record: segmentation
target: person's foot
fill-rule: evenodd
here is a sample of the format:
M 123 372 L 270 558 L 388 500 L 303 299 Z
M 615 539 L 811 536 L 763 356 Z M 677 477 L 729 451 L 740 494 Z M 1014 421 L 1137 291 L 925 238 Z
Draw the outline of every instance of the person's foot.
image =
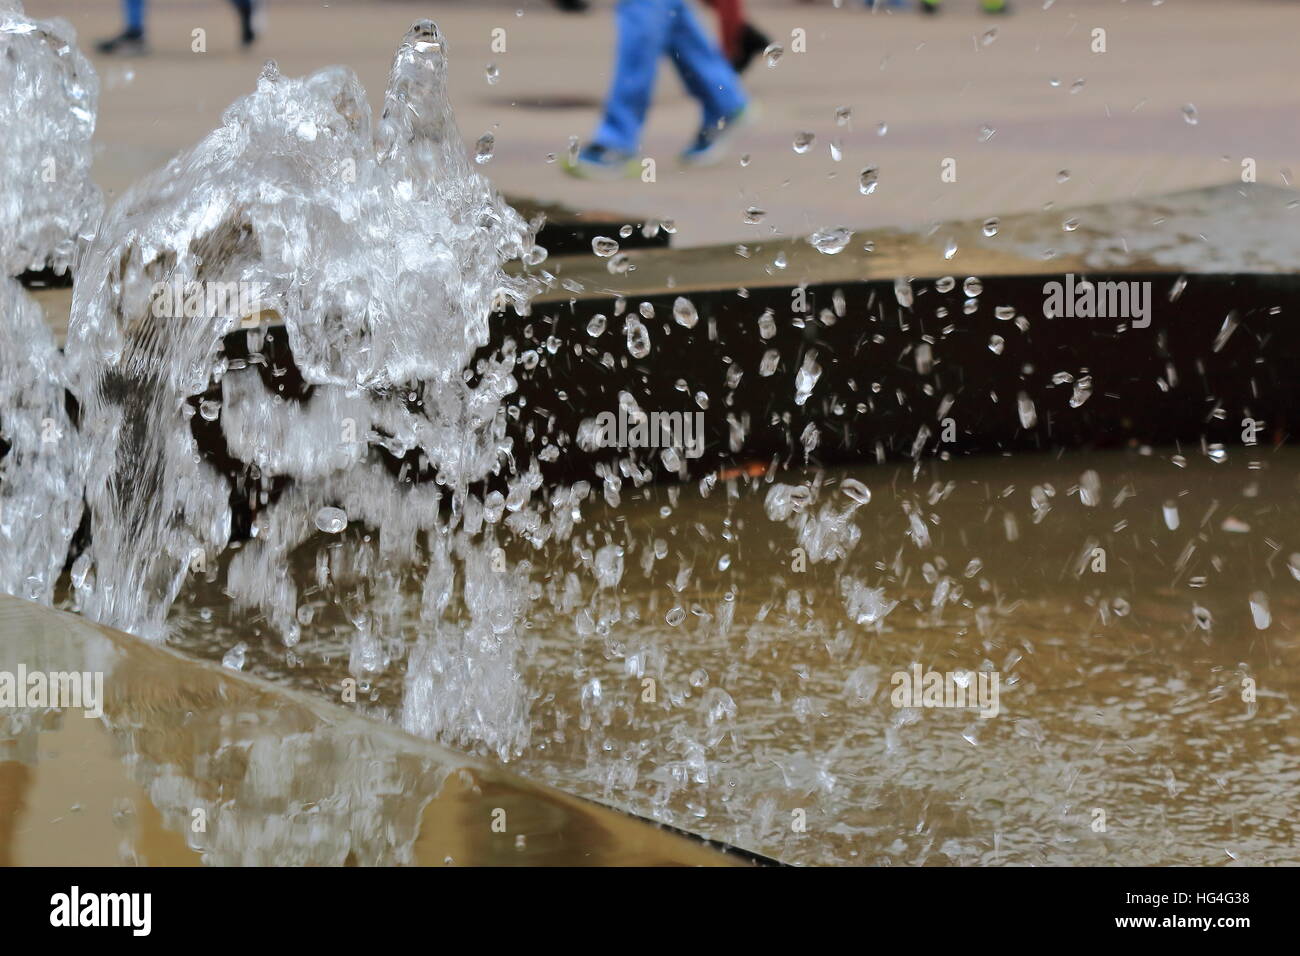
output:
M 143 55 L 149 51 L 142 31 L 128 29 L 118 36 L 101 41 L 95 45 L 99 53 L 107 55 L 132 56 Z
M 638 175 L 639 165 L 634 154 L 611 149 L 595 143 L 584 146 L 573 159 L 566 157 L 563 168 L 569 174 L 578 178 L 591 179 L 616 179 Z
M 764 52 L 770 43 L 770 38 L 746 21 L 743 25 L 740 40 L 740 51 L 732 62 L 733 67 L 738 74 L 742 73 L 760 53 Z
M 715 164 L 725 156 L 736 132 L 754 119 L 756 108 L 754 104 L 750 103 L 721 123 L 705 125 L 701 128 L 692 142 L 680 155 L 680 160 L 685 166 L 706 166 Z

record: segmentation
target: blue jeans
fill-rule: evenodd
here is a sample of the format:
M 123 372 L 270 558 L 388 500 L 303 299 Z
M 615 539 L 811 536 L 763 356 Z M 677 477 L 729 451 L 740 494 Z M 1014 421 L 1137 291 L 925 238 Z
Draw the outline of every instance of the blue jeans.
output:
M 651 100 L 660 54 L 670 56 L 689 93 L 700 103 L 706 128 L 738 113 L 747 101 L 736 73 L 696 20 L 683 0 L 617 0 L 617 50 L 613 81 L 606 100 L 604 117 L 592 140 L 597 145 L 627 153 L 638 152 L 641 134 Z
M 124 0 L 124 15 L 127 29 L 133 32 L 143 33 L 145 24 L 145 0 Z M 231 0 L 234 6 L 242 13 L 250 12 L 252 0 Z

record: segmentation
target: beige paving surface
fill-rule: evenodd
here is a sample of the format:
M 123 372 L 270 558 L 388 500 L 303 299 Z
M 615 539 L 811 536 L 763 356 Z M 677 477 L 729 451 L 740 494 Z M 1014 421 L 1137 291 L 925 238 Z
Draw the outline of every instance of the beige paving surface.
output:
M 657 182 L 586 183 L 567 180 L 546 157 L 591 130 L 608 80 L 612 29 L 609 0 L 587 16 L 560 15 L 543 2 L 365 2 L 361 0 L 270 0 L 267 34 L 253 54 L 236 50 L 232 11 L 220 0 L 152 0 L 152 57 L 129 61 L 95 60 L 104 82 L 98 177 L 114 193 L 214 127 L 228 102 L 250 89 L 263 59 L 275 58 L 286 73 L 299 74 L 339 62 L 354 67 L 377 104 L 395 43 L 412 20 L 429 15 L 438 20 L 453 45 L 452 89 L 463 132 L 470 142 L 491 128 L 499 145 L 488 172 L 505 191 L 676 220 L 679 246 L 800 236 L 830 224 L 866 228 L 967 219 L 1124 199 L 1239 179 L 1243 157 L 1255 159 L 1259 181 L 1286 186 L 1300 161 L 1296 56 L 1300 4 L 1281 0 L 1054 0 L 1022 0 L 1018 14 L 1003 19 L 981 16 L 973 1 L 949 0 L 945 16 L 925 19 L 911 11 L 869 12 L 856 2 L 798 4 L 781 0 L 751 4 L 754 19 L 789 46 L 793 29 L 807 31 L 807 53 L 787 53 L 774 70 L 759 64 L 747 77 L 765 115 L 741 145 L 753 158 L 743 169 L 736 160 L 709 171 L 680 172 L 671 159 L 692 131 L 696 112 L 665 65 L 644 147 L 658 162 Z M 85 45 L 118 27 L 117 0 L 28 0 L 30 13 L 70 17 Z M 873 195 L 860 195 L 857 176 L 867 164 L 879 167 L 880 184 Z M 800 129 L 818 135 L 811 152 L 797 156 L 791 142 Z M 488 46 L 493 28 L 505 27 L 508 52 L 495 55 Z M 191 30 L 208 30 L 208 53 L 190 52 Z M 957 182 L 940 182 L 940 163 L 955 158 Z M 1095 28 L 1105 29 L 1107 53 L 1090 52 Z M 743 221 L 750 205 L 768 212 L 760 225 Z M 851 125 L 836 126 L 835 109 L 852 107 Z M 498 65 L 501 79 L 491 86 L 484 73 L 489 63 Z M 831 139 L 840 139 L 842 161 L 830 158 Z M 1197 124 L 1185 122 L 1186 104 L 1195 104 Z

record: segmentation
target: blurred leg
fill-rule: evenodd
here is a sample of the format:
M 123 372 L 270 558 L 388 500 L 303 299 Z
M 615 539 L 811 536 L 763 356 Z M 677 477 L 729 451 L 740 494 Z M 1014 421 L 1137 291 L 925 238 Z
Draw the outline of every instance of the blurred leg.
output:
M 126 29 L 129 33 L 144 34 L 144 10 L 145 0 L 124 0 L 124 9 Z
M 745 22 L 743 7 L 743 0 L 708 0 L 710 6 L 715 7 L 719 20 L 719 33 L 723 50 L 730 61 L 735 62 L 741 51 L 741 37 Z
M 255 33 L 253 27 L 253 0 L 231 0 L 232 5 L 236 8 L 240 18 L 241 41 L 246 47 L 255 41 Z
M 616 56 L 614 74 L 606 101 L 604 117 L 592 140 L 597 145 L 620 152 L 633 153 L 638 152 L 642 130 L 652 97 L 659 57 L 665 50 L 669 40 L 670 24 L 669 9 L 681 0 L 618 0 L 615 10 L 617 27 Z
M 703 124 L 707 127 L 732 117 L 745 108 L 747 101 L 736 72 L 717 47 L 713 45 L 683 0 L 666 0 L 670 13 L 668 51 L 688 91 L 700 102 L 703 112 Z

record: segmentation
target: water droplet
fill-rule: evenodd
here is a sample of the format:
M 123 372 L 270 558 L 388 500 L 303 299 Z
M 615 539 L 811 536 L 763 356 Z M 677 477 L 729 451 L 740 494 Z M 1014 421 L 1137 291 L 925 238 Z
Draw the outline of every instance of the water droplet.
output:
M 242 671 L 246 665 L 247 647 L 246 643 L 240 642 L 226 652 L 222 659 L 222 665 L 227 668 L 238 671 Z
M 827 255 L 836 255 L 848 246 L 853 234 L 849 229 L 842 227 L 815 231 L 809 238 L 809 242 L 820 252 Z
M 603 236 L 598 236 L 592 239 L 592 249 L 595 254 L 600 257 L 605 258 L 612 256 L 618 252 L 620 247 L 618 242 L 611 238 Z
M 968 277 L 963 282 L 963 291 L 967 296 L 972 298 L 977 297 L 983 292 L 981 279 L 974 277 Z
M 772 69 L 776 67 L 784 54 L 784 49 L 782 45 L 777 43 L 772 43 L 765 48 L 764 53 L 764 57 L 768 68 Z
M 990 238 L 996 236 L 998 232 L 1000 223 L 998 218 L 992 217 L 985 220 L 982 226 L 983 235 Z
M 490 131 L 482 135 L 477 141 L 475 151 L 475 162 L 479 164 L 485 164 L 489 162 L 493 159 L 495 146 L 495 137 Z
M 870 489 L 864 484 L 856 479 L 848 478 L 841 482 L 840 489 L 859 507 L 870 503 L 872 496 Z
M 896 300 L 901 307 L 906 308 L 911 308 L 914 301 L 914 295 L 910 280 L 905 277 L 900 277 L 895 280 L 894 287 Z
M 1257 630 L 1267 630 L 1271 624 L 1271 612 L 1267 595 L 1261 591 L 1256 591 L 1251 594 L 1249 601 L 1253 621 Z
M 1037 423 L 1037 417 L 1035 404 L 1030 396 L 1025 392 L 1021 391 L 1017 397 L 1017 406 L 1019 419 L 1022 426 L 1027 429 L 1035 427 Z
M 1092 377 L 1088 375 L 1084 375 L 1075 383 L 1069 403 L 1070 407 L 1077 408 L 1083 405 L 1090 397 L 1093 390 Z
M 494 85 L 500 80 L 500 71 L 495 62 L 487 65 L 485 72 L 486 81 L 490 85 Z
M 1235 310 L 1228 313 L 1223 322 L 1212 344 L 1212 351 L 1217 352 L 1221 350 L 1238 326 L 1239 324 L 1239 319 Z
M 338 534 L 348 527 L 348 515 L 340 508 L 327 506 L 320 509 L 315 516 L 315 525 L 320 531 L 331 534 Z
M 674 318 L 678 325 L 687 328 L 694 328 L 698 322 L 698 312 L 692 302 L 684 297 L 677 297 L 674 302 L 673 311 Z
M 951 276 L 944 276 L 935 281 L 935 290 L 940 293 L 947 293 L 952 291 L 956 286 L 955 278 Z
M 648 355 L 651 349 L 651 344 L 648 330 L 638 317 L 629 314 L 625 322 L 625 328 L 628 352 L 635 358 L 643 358 Z
M 761 208 L 755 206 L 751 206 L 746 209 L 744 221 L 748 224 L 760 224 L 765 218 L 768 212 Z
M 808 131 L 801 131 L 796 133 L 793 142 L 793 150 L 798 154 L 804 154 L 808 153 L 814 144 L 816 139 L 815 133 Z
M 870 195 L 875 192 L 878 184 L 878 168 L 874 166 L 868 166 L 862 170 L 859 179 L 859 190 L 862 195 Z
M 589 336 L 593 337 L 597 337 L 605 332 L 607 325 L 607 320 L 605 315 L 601 314 L 595 314 L 589 321 L 586 328 Z
M 1191 125 L 1197 125 L 1199 121 L 1199 117 L 1197 107 L 1193 104 L 1188 103 L 1182 107 L 1182 112 L 1185 122 Z
M 799 406 L 805 405 L 822 373 L 822 368 L 816 361 L 817 354 L 816 350 L 809 350 L 805 357 L 801 367 L 796 374 L 796 386 L 795 403 Z
M 836 107 L 835 114 L 835 121 L 838 126 L 846 126 L 850 123 L 852 115 L 852 111 L 851 107 L 845 106 Z

